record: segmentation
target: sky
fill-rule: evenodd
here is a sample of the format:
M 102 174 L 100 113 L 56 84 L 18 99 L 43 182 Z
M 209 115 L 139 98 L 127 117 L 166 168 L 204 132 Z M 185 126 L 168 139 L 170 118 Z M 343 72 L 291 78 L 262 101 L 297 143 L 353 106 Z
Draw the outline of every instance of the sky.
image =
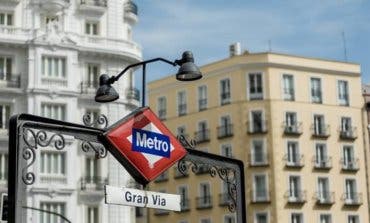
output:
M 247 50 L 252 53 L 269 51 L 288 54 L 343 61 L 353 62 L 361 65 L 363 83 L 370 84 L 370 0 L 231 0 L 134 0 L 139 8 L 139 21 L 133 32 L 133 39 L 143 47 L 143 60 L 160 57 L 172 60 L 180 58 L 183 51 L 188 50 L 193 52 L 196 64 L 202 65 L 229 57 L 229 45 L 236 42 L 240 42 L 243 51 Z M 175 73 L 177 70 L 169 65 L 158 63 L 147 65 L 147 81 L 156 80 Z

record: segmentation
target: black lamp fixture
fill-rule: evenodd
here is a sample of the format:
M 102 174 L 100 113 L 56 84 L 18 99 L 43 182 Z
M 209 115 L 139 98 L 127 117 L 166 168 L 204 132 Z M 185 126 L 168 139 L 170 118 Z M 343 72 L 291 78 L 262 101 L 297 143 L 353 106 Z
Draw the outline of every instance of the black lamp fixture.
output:
M 179 65 L 180 67 L 176 75 L 176 79 L 180 81 L 192 81 L 197 80 L 202 78 L 202 74 L 199 69 L 194 63 L 193 55 L 190 51 L 186 51 L 182 54 L 182 58 L 173 62 L 162 58 L 157 58 L 140 62 L 138 63 L 129 65 L 116 76 L 109 77 L 107 74 L 102 74 L 99 79 L 99 87 L 96 93 L 95 100 L 97 102 L 105 103 L 106 102 L 110 102 L 118 99 L 119 97 L 117 92 L 111 85 L 116 81 L 128 70 L 133 67 L 143 65 L 142 90 L 142 106 L 145 106 L 145 90 L 146 68 L 146 64 L 158 61 L 161 61 L 170 64 L 174 66 Z

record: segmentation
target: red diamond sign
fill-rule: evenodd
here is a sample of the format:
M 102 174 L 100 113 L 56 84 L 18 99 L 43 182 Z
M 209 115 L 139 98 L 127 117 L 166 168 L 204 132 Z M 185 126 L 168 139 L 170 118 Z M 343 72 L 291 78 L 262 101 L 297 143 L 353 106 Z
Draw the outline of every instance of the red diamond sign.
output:
M 185 156 L 187 152 L 172 134 L 152 111 L 148 107 L 144 107 L 137 110 L 115 124 L 105 133 L 105 141 L 108 145 L 107 147 L 115 157 L 131 174 L 139 183 L 146 184 L 154 179 L 180 159 Z

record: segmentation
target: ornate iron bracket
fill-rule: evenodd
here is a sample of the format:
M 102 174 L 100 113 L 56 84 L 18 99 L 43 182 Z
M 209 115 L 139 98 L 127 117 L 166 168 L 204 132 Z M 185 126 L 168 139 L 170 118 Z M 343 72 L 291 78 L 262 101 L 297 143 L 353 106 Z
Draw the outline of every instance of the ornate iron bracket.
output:
M 95 156 L 97 159 L 101 158 L 105 158 L 107 155 L 107 151 L 105 147 L 103 145 L 86 141 L 82 141 L 81 147 L 82 151 L 83 151 L 87 153 L 91 150 L 95 152 Z M 107 128 L 108 124 L 108 119 L 105 115 L 101 114 L 94 120 L 92 120 L 92 117 L 90 113 L 86 113 L 83 117 L 83 123 L 84 125 L 89 127 L 93 126 L 94 127 L 99 126 L 103 129 Z

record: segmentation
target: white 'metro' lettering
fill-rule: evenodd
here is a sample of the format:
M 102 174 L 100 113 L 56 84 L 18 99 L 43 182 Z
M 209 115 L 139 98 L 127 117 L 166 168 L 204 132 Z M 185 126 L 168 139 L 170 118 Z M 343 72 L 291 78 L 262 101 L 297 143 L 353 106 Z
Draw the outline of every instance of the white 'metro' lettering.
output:
M 160 151 L 167 152 L 169 148 L 169 146 L 167 142 L 157 139 L 157 137 L 154 137 L 154 139 L 150 138 L 147 139 L 147 134 L 145 133 L 140 134 L 140 132 L 136 132 L 136 145 L 138 145 L 141 147 L 149 148 L 150 149 L 154 149 Z

